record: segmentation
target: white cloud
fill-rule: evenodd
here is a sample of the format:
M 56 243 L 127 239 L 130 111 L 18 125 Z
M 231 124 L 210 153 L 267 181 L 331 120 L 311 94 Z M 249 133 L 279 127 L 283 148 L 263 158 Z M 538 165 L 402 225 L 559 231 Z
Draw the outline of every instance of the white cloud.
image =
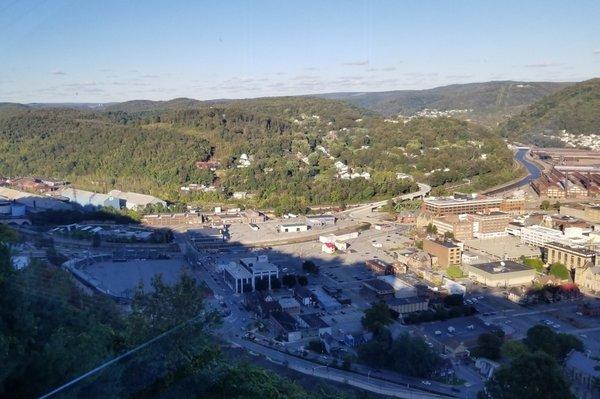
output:
M 63 76 L 67 73 L 61 70 L 54 70 L 50 72 L 53 75 L 59 76 Z
M 546 62 L 540 62 L 528 64 L 525 65 L 525 67 L 530 68 L 543 68 L 556 67 L 564 65 L 565 64 L 554 62 L 550 62 L 544 61 Z
M 345 62 L 341 65 L 350 66 L 364 66 L 369 64 L 369 60 L 356 60 L 354 61 Z

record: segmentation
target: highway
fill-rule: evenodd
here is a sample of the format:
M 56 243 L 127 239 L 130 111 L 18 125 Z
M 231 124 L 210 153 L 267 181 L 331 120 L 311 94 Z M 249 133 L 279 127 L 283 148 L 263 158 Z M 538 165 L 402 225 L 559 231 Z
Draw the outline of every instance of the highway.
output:
M 354 219 L 361 220 L 365 219 L 365 215 L 371 214 L 372 209 L 381 207 L 387 204 L 389 200 L 384 200 L 376 202 L 361 204 L 346 210 L 339 214 L 345 214 Z M 431 190 L 431 186 L 423 183 L 417 183 L 419 187 L 419 190 L 415 192 L 401 195 L 392 199 L 396 201 L 401 201 L 412 200 L 418 198 L 422 198 L 429 194 Z

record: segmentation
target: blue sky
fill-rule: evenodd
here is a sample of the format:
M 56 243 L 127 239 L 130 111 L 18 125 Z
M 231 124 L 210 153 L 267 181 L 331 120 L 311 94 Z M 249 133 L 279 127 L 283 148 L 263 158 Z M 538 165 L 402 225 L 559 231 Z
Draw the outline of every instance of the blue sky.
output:
M 33 102 L 99 102 L 138 99 L 167 99 L 184 96 L 201 99 L 250 97 L 317 93 L 339 91 L 374 91 L 429 88 L 447 84 L 494 80 L 578 81 L 600 76 L 600 1 L 428 1 L 424 0 L 368 1 L 158 1 L 0 0 L 0 101 Z

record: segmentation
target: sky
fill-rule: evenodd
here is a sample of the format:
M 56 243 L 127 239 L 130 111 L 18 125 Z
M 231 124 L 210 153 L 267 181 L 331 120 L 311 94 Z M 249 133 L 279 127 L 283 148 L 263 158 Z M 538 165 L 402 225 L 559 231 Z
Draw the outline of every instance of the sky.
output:
M 541 1 L 381 0 L 274 1 L 86 0 L 0 0 L 0 102 L 107 102 L 140 99 L 165 100 L 180 97 L 201 99 L 240 98 L 337 92 L 425 89 L 449 84 L 501 80 L 538 81 L 579 81 L 600 76 L 600 1 Z

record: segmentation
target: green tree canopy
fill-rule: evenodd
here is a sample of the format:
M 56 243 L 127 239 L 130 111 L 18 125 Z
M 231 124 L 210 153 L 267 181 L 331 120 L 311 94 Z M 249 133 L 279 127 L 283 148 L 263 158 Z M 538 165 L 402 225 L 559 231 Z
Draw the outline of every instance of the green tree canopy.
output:
M 554 358 L 542 352 L 527 353 L 518 357 L 507 366 L 503 366 L 495 372 L 492 378 L 486 383 L 485 390 L 480 393 L 480 398 L 499 399 L 571 399 L 575 398 L 570 391 L 568 382 L 564 378 L 560 367 Z
M 388 305 L 384 302 L 375 302 L 371 307 L 366 310 L 364 315 L 361 320 L 363 327 L 369 331 L 374 332 L 374 333 L 393 322 L 392 314 Z

